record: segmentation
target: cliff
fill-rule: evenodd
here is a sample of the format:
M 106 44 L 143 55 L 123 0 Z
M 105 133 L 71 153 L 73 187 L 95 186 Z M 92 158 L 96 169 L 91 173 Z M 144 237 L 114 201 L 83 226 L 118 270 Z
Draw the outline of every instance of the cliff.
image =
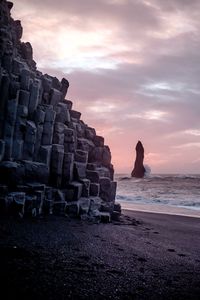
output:
M 135 149 L 136 151 L 136 157 L 135 161 L 134 168 L 131 174 L 132 177 L 143 178 L 145 173 L 145 169 L 143 165 L 144 155 L 144 148 L 141 142 L 142 141 L 138 141 L 138 142 Z
M 90 127 L 81 120 L 81 113 L 72 109 L 72 102 L 66 99 L 69 83 L 64 77 L 60 82 L 57 78 L 38 71 L 34 60 L 32 47 L 30 43 L 21 42 L 23 30 L 20 21 L 13 20 L 10 14 L 13 4 L 4 0 L 0 0 L 0 7 L 0 209 L 1 213 L 13 213 L 21 216 L 26 215 L 34 216 L 46 213 L 64 214 L 79 216 L 83 219 L 110 220 L 110 214 L 115 214 L 115 208 L 119 210 L 119 206 L 115 205 L 116 184 L 113 180 L 114 169 L 111 163 L 111 155 L 109 147 L 104 144 L 104 138 L 97 135 L 95 129 Z

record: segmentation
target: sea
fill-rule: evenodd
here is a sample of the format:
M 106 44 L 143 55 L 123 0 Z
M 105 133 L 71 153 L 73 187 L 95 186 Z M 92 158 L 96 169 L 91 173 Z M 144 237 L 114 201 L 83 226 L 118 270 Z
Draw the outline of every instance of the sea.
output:
M 117 181 L 117 190 L 116 201 L 121 204 L 122 209 L 150 212 L 180 215 L 200 217 L 200 175 L 165 174 L 149 174 L 140 179 L 136 178 L 131 178 L 130 174 L 115 174 L 115 181 Z

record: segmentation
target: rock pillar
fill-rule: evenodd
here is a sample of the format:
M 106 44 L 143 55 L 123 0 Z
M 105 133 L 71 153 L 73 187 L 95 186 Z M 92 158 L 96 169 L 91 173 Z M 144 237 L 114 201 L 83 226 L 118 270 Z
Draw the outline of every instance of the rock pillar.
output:
M 132 170 L 131 176 L 134 177 L 139 178 L 143 178 L 145 173 L 145 169 L 143 165 L 144 155 L 144 148 L 141 142 L 142 141 L 138 141 L 138 142 L 135 149 L 136 149 L 136 158 L 133 171 Z

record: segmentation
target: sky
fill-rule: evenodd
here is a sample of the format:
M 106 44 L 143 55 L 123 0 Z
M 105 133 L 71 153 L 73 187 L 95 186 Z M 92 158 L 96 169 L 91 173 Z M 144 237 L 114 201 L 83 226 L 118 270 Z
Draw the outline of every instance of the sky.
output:
M 23 31 L 23 41 L 28 41 L 32 44 L 38 69 L 45 73 L 56 76 L 61 80 L 63 76 L 69 80 L 70 86 L 67 99 L 72 100 L 74 109 L 82 112 L 82 120 L 91 127 L 96 127 L 97 134 L 105 136 L 105 143 L 109 145 L 116 173 L 130 173 L 133 167 L 135 158 L 135 147 L 138 140 L 142 141 L 145 151 L 145 159 L 144 164 L 150 166 L 152 173 L 200 173 L 200 38 L 200 0 L 194 0 L 56 0 L 14 0 L 14 5 L 11 16 L 22 21 Z

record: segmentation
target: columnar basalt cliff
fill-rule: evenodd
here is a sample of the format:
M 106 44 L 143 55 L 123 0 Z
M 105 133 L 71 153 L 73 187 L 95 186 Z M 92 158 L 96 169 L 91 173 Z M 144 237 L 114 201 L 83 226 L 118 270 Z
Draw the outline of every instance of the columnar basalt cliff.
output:
M 131 175 L 132 177 L 143 178 L 145 173 L 145 169 L 143 165 L 144 155 L 144 148 L 141 142 L 142 141 L 138 141 L 137 145 L 136 146 L 136 158 L 133 171 L 132 171 Z
M 11 18 L 10 11 L 13 4 L 4 0 L 0 0 L 0 113 L 0 210 L 4 213 L 13 212 L 21 216 L 26 215 L 34 216 L 43 213 L 67 214 L 79 216 L 84 219 L 91 218 L 108 221 L 110 220 L 110 214 L 117 214 L 116 210 L 121 210 L 115 204 L 116 184 L 113 180 L 114 171 L 111 162 L 111 155 L 109 147 L 104 145 L 104 138 L 95 134 L 95 129 L 88 126 L 81 119 L 81 113 L 72 109 L 72 102 L 65 99 L 69 85 L 68 81 L 63 78 L 61 82 L 55 77 L 39 72 L 33 59 L 33 52 L 31 44 L 20 41 L 23 31 L 20 21 L 15 21 Z

